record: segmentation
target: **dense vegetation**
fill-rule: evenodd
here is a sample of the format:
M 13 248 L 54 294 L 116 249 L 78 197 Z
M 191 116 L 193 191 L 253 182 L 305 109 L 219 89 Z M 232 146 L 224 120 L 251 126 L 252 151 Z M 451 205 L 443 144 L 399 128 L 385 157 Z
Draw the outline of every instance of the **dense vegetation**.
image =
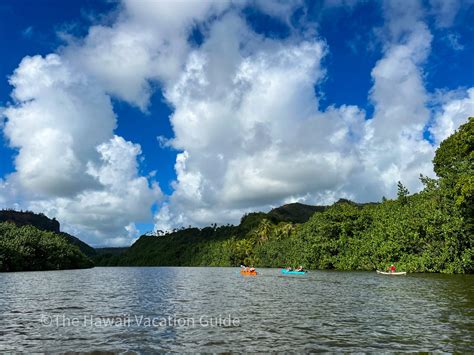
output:
M 86 243 L 82 241 L 78 238 L 67 233 L 63 232 L 59 232 L 58 234 L 64 238 L 67 242 L 79 248 L 80 251 L 84 254 L 89 257 L 94 257 L 97 253 L 96 249 L 95 249 Z
M 189 228 L 151 236 L 145 235 L 129 248 L 107 248 L 95 250 L 75 237 L 59 231 L 59 223 L 42 215 L 36 215 L 30 212 L 0 211 L 0 271 L 43 270 L 92 267 L 92 263 L 84 254 L 91 256 L 98 265 L 183 265 L 237 266 L 243 264 L 261 267 L 303 266 L 310 269 L 364 270 L 384 269 L 389 263 L 396 262 L 398 269 L 413 272 L 472 273 L 474 269 L 474 118 L 470 118 L 456 133 L 440 144 L 433 161 L 438 180 L 420 176 L 425 189 L 413 195 L 399 182 L 397 200 L 384 200 L 380 203 L 360 204 L 341 199 L 332 206 L 310 206 L 297 203 L 283 206 L 266 213 L 259 212 L 245 215 L 238 226 L 214 226 L 203 228 Z
M 474 186 L 474 118 L 470 118 L 459 130 L 441 144 L 434 159 L 434 169 L 439 179 L 432 179 L 420 176 L 425 188 L 419 193 L 410 196 L 408 191 L 402 183 L 398 183 L 398 198 L 394 200 L 384 200 L 380 203 L 360 205 L 343 199 L 329 207 L 315 207 L 311 211 L 299 205 L 272 210 L 269 214 L 255 213 L 244 216 L 239 226 L 230 226 L 183 229 L 166 235 L 152 236 L 143 236 L 129 249 L 122 254 L 103 254 L 95 260 L 101 265 L 191 265 L 236 266 L 244 263 L 262 267 L 276 267 L 301 264 L 310 269 L 366 270 L 382 269 L 392 262 L 396 262 L 399 270 L 419 272 L 472 273 L 474 269 L 473 253 L 474 212 L 473 208 Z
M 81 252 L 78 247 L 71 244 L 62 236 L 54 232 L 41 230 L 33 226 L 29 225 L 18 227 L 14 223 L 4 222 L 0 224 L 0 271 L 29 271 L 71 269 L 93 267 L 93 262 Z
M 0 222 L 11 222 L 18 226 L 30 225 L 34 226 L 39 229 L 45 231 L 49 231 L 57 233 L 61 232 L 60 231 L 60 224 L 55 218 L 51 219 L 41 213 L 35 213 L 31 211 L 18 211 L 11 209 L 7 209 L 5 210 L 0 210 Z
M 96 255 L 96 250 L 76 237 L 64 232 L 60 232 L 60 223 L 55 218 L 51 219 L 41 213 L 35 213 L 31 211 L 18 211 L 10 209 L 0 210 L 0 223 L 5 222 L 10 222 L 19 227 L 28 225 L 33 226 L 42 231 L 49 231 L 57 234 L 63 237 L 68 243 L 75 245 L 86 255 L 90 257 Z
M 304 223 L 308 221 L 315 212 L 321 212 L 327 209 L 327 206 L 312 206 L 299 203 L 292 203 L 273 209 L 267 214 L 267 218 L 273 222 L 281 222 Z

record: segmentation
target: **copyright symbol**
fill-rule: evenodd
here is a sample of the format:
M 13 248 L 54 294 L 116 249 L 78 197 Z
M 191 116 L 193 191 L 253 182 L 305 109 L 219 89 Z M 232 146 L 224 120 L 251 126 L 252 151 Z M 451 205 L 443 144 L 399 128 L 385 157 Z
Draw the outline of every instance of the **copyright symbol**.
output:
M 40 320 L 42 325 L 46 326 L 50 326 L 52 322 L 52 317 L 48 315 L 44 314 L 41 315 L 41 320 Z

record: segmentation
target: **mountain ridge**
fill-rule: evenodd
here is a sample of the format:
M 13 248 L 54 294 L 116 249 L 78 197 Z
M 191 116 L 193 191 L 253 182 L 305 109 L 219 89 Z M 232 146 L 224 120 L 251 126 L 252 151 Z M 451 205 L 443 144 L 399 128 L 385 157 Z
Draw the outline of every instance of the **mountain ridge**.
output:
M 0 210 L 0 223 L 7 222 L 14 223 L 17 227 L 28 226 L 32 226 L 42 231 L 55 233 L 66 239 L 71 244 L 76 246 L 87 256 L 91 257 L 96 255 L 95 248 L 92 247 L 78 238 L 60 230 L 60 222 L 54 218 L 50 218 L 42 213 L 37 213 L 30 211 L 18 211 L 11 209 Z

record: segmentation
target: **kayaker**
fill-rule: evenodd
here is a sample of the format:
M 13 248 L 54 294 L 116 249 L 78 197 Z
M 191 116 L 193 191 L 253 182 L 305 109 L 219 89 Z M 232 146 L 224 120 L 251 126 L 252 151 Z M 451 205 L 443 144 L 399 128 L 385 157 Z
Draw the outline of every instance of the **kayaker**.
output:
M 298 272 L 304 271 L 303 267 L 301 266 L 300 266 L 295 270 Z
M 249 268 L 248 271 L 251 272 L 255 272 L 255 268 L 253 266 Z
M 396 268 L 394 264 L 393 264 L 389 267 L 389 271 L 392 273 L 394 273 L 396 270 Z
M 286 269 L 287 271 L 291 271 L 294 269 L 291 267 L 287 267 Z

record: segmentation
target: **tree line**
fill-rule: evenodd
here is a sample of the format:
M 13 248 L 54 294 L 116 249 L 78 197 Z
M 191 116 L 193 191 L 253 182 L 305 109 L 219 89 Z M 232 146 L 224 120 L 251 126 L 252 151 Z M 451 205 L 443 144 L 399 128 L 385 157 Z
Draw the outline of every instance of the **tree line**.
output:
M 437 179 L 419 176 L 424 186 L 423 191 L 411 195 L 405 186 L 399 181 L 397 199 L 391 200 L 383 199 L 381 203 L 359 204 L 343 199 L 331 206 L 317 208 L 311 211 L 312 217 L 304 223 L 297 217 L 309 211 L 296 209 L 281 219 L 278 214 L 254 213 L 244 216 L 238 226 L 229 226 L 183 229 L 165 235 L 143 236 L 125 252 L 117 255 L 103 254 L 95 258 L 97 265 L 178 265 L 201 266 L 237 266 L 243 264 L 259 267 L 277 267 L 301 265 L 309 269 L 365 270 L 382 269 L 395 261 L 399 270 L 415 272 L 472 273 L 474 269 L 473 257 L 474 211 L 474 118 L 472 117 L 452 135 L 442 142 L 436 153 L 433 162 Z

